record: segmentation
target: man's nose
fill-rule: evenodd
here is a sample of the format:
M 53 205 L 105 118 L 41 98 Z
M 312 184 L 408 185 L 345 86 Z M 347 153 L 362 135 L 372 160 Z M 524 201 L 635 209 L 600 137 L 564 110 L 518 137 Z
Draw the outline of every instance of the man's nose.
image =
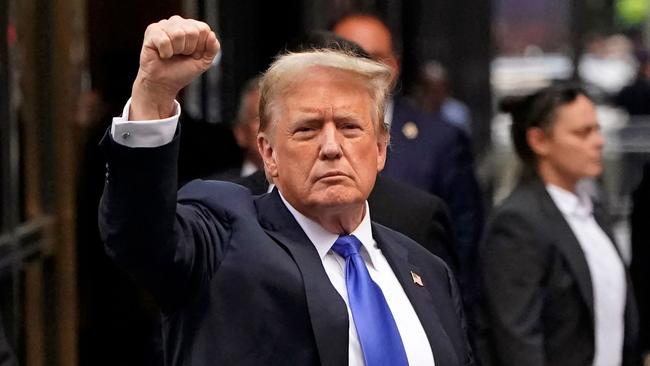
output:
M 340 137 L 337 130 L 336 126 L 332 123 L 327 123 L 321 131 L 321 142 L 320 159 L 335 159 L 340 157 L 342 153 L 341 146 L 339 139 Z
M 598 130 L 595 132 L 594 141 L 594 142 L 597 147 L 602 149 L 604 146 L 605 142 L 605 138 L 602 132 L 603 131 Z

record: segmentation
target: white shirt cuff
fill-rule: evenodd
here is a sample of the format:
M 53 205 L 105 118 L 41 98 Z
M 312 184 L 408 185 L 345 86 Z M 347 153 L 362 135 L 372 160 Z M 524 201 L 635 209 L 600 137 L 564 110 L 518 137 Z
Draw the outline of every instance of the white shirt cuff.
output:
M 181 110 L 179 103 L 175 100 L 175 111 L 174 115 L 168 118 L 159 120 L 133 121 L 128 121 L 131 99 L 129 99 L 125 106 L 121 117 L 114 117 L 112 122 L 111 133 L 114 141 L 121 145 L 129 147 L 158 147 L 166 144 L 172 141 L 178 124 Z

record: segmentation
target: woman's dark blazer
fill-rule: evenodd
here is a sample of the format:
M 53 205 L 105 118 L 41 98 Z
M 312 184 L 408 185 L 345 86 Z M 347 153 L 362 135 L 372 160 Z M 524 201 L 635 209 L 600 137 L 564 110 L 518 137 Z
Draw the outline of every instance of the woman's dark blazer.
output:
M 573 232 L 546 190 L 542 181 L 536 178 L 530 178 L 521 182 L 514 191 L 492 215 L 487 225 L 480 258 L 483 292 L 481 312 L 481 324 L 482 332 L 479 347 L 480 355 L 486 365 L 529 366 L 555 365 L 560 366 L 591 366 L 595 355 L 594 310 L 592 284 L 585 256 Z M 631 285 L 628 277 L 624 336 L 623 365 L 637 365 L 638 317 Z M 597 222 L 614 242 L 606 217 L 602 209 L 595 204 L 594 215 Z

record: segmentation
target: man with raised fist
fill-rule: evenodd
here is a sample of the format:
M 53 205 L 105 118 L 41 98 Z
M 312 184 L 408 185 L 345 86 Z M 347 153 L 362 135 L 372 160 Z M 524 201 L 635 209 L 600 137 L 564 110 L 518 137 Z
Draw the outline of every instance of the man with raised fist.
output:
M 148 27 L 131 99 L 102 142 L 108 161 L 107 181 L 100 206 L 100 228 L 109 254 L 153 294 L 163 310 L 163 337 L 166 365 L 472 365 L 473 361 L 464 330 L 461 303 L 453 277 L 442 261 L 408 238 L 372 221 L 366 200 L 385 161 L 388 133 L 383 123 L 384 105 L 390 86 L 390 71 L 385 65 L 333 50 L 318 50 L 282 55 L 262 76 L 258 144 L 267 177 L 277 185 L 271 193 L 253 197 L 247 189 L 231 183 L 193 180 L 177 192 L 176 180 L 180 106 L 173 100 L 180 90 L 209 67 L 220 48 L 215 35 L 204 23 L 175 16 Z

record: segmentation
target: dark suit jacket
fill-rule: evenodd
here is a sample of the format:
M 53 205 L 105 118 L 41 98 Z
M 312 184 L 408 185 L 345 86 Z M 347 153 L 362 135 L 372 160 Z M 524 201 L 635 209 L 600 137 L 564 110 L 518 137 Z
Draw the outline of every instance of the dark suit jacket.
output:
M 107 152 L 109 174 L 100 206 L 100 228 L 108 253 L 152 292 L 163 309 L 163 335 L 167 365 L 345 365 L 348 361 L 348 320 L 346 305 L 329 281 L 316 250 L 281 200 L 277 191 L 253 198 L 247 189 L 231 183 L 208 181 L 191 181 L 176 194 L 176 157 L 178 137 L 170 144 L 157 148 L 128 148 L 117 144 L 108 136 L 102 143 Z M 447 366 L 473 364 L 462 326 L 462 307 L 452 276 L 442 261 L 408 238 L 379 224 L 372 223 L 373 235 L 407 294 L 425 330 L 437 364 Z M 421 274 L 425 287 L 414 284 L 409 271 Z
M 481 248 L 481 260 L 484 300 L 482 323 L 484 332 L 479 347 L 482 361 L 487 365 L 528 366 L 592 366 L 594 354 L 594 309 L 592 287 L 588 266 L 580 245 L 568 224 L 539 179 L 531 178 L 519 184 L 515 190 L 493 214 L 488 223 L 484 242 Z M 631 286 L 628 280 L 625 318 L 624 365 L 637 365 L 637 353 L 636 346 L 638 319 Z M 598 223 L 613 240 L 603 211 L 597 205 L 594 209 L 594 215 Z
M 644 170 L 642 181 L 633 194 L 633 207 L 631 215 L 631 228 L 632 262 L 630 268 L 631 275 L 635 290 L 638 306 L 640 318 L 640 343 L 641 349 L 645 352 L 650 352 L 650 227 L 648 224 L 650 216 L 650 163 L 646 163 Z
M 391 145 L 388 152 L 386 166 L 381 175 L 393 178 L 397 181 L 407 183 L 440 197 L 448 206 L 456 241 L 456 249 L 459 259 L 459 280 L 463 288 L 463 292 L 467 300 L 472 304 L 478 292 L 478 282 L 476 278 L 476 269 L 477 247 L 483 227 L 483 199 L 473 169 L 473 160 L 469 140 L 462 130 L 438 118 L 423 112 L 401 98 L 395 98 L 391 126 Z M 414 138 L 408 138 L 404 131 L 415 126 L 418 135 Z
M 428 250 L 442 259 L 456 272 L 458 265 L 458 258 L 454 245 L 454 239 L 446 206 L 439 198 L 405 184 L 400 183 L 386 177 L 378 176 L 374 187 L 368 199 L 372 220 L 407 236 L 423 246 Z M 229 179 L 221 179 L 232 181 L 250 189 L 254 196 L 267 193 L 269 185 L 263 171 L 258 171 L 248 176 Z M 216 178 L 223 178 L 221 175 Z

